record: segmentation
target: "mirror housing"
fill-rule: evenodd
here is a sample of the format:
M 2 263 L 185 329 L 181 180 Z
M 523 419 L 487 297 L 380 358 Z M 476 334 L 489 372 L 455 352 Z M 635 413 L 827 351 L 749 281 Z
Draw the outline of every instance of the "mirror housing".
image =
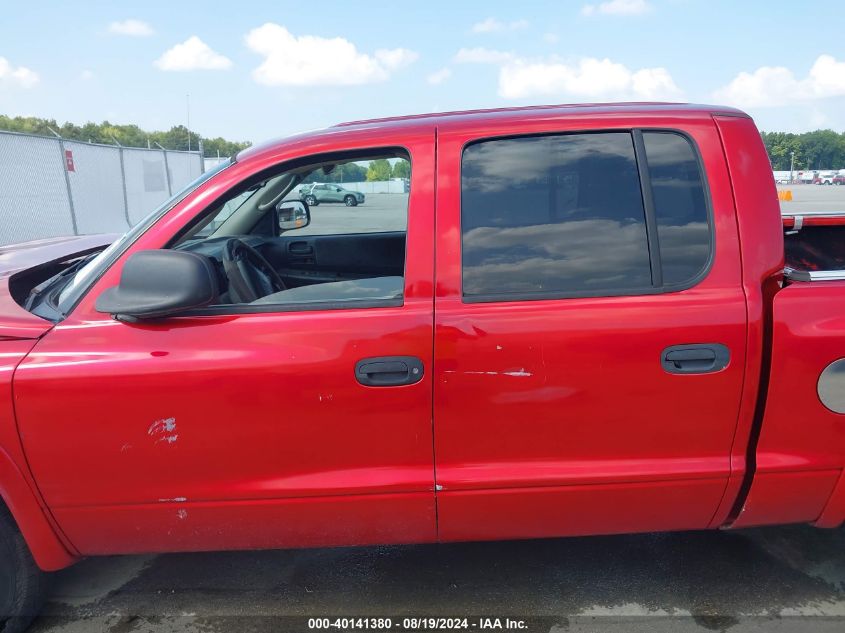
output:
M 278 236 L 287 231 L 308 227 L 311 220 L 309 205 L 303 200 L 289 200 L 279 202 L 275 208 L 274 215 L 274 223 Z
M 219 301 L 219 290 L 216 271 L 210 259 L 199 254 L 183 251 L 159 249 L 140 251 L 130 256 L 123 266 L 119 284 L 106 290 L 96 299 L 96 311 L 110 314 L 119 320 L 129 321 L 167 317 L 215 303 Z

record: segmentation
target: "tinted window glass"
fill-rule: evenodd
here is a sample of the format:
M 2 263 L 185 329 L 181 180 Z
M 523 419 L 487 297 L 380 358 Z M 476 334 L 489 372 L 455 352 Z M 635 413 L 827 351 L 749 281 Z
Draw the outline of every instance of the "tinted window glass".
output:
M 464 150 L 462 166 L 462 247 L 464 296 L 547 293 L 559 295 L 622 293 L 629 289 L 642 289 L 651 286 L 650 265 L 643 206 L 632 135 L 615 132 L 501 139 L 475 143 Z
M 707 264 L 711 248 L 706 199 L 697 158 L 688 140 L 684 137 L 675 133 L 644 132 L 643 136 L 650 176 L 657 224 L 664 284 L 681 284 L 691 281 Z

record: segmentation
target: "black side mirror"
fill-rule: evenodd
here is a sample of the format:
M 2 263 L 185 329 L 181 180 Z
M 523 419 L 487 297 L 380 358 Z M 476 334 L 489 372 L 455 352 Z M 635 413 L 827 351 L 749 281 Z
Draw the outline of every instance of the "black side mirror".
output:
M 274 221 L 278 236 L 287 231 L 303 228 L 309 225 L 311 221 L 310 210 L 309 205 L 303 200 L 290 200 L 280 202 L 276 207 L 274 213 L 275 217 Z
M 146 250 L 131 255 L 124 265 L 118 286 L 107 289 L 96 300 L 96 311 L 110 314 L 121 320 L 134 320 L 166 317 L 190 310 L 207 306 L 217 302 L 219 298 L 219 291 L 216 271 L 210 259 L 196 253 L 172 250 Z

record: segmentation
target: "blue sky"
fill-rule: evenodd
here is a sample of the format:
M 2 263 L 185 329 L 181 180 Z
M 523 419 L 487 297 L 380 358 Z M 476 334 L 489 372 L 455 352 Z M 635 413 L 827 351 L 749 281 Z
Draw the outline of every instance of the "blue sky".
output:
M 205 135 L 255 141 L 352 119 L 431 111 L 546 103 L 634 100 L 675 100 L 736 105 L 751 113 L 763 130 L 801 131 L 823 127 L 845 130 L 845 49 L 841 16 L 835 10 L 828 20 L 821 5 L 773 1 L 634 0 L 520 1 L 335 2 L 147 0 L 143 1 L 6 2 L 0 8 L 0 113 L 47 117 L 78 122 L 107 120 L 161 130 L 186 121 L 186 94 L 190 94 L 192 127 Z

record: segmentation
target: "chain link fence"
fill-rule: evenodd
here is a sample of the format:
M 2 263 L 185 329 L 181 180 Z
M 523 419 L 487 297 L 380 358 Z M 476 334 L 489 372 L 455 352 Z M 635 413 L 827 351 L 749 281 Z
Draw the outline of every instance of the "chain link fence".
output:
M 201 153 L 164 150 L 130 148 L 86 143 L 61 139 L 0 131 L 0 245 L 56 236 L 102 233 L 122 233 L 203 172 L 204 166 Z

